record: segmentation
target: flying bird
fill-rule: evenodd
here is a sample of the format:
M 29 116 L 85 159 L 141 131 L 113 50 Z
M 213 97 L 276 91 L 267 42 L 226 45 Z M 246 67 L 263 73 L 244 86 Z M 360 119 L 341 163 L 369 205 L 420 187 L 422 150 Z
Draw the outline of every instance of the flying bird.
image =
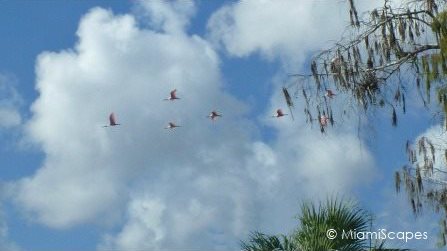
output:
M 170 92 L 170 96 L 169 97 L 164 99 L 164 100 L 173 101 L 177 99 L 181 99 L 176 96 L 176 92 L 177 90 L 175 89 Z
M 218 118 L 216 117 L 222 117 L 222 115 L 216 111 L 212 111 L 207 117 L 211 119 L 213 121 L 214 121 Z
M 325 96 L 329 98 L 332 98 L 337 95 L 332 91 L 333 90 L 327 89 L 326 92 Z
M 289 114 L 282 113 L 284 112 L 280 109 L 277 109 L 276 114 L 275 114 L 271 117 L 276 117 L 277 118 L 282 117 L 287 115 Z
M 181 126 L 174 124 L 176 123 L 170 122 L 169 122 L 167 127 L 163 128 L 166 129 L 173 129 L 177 127 L 181 127 Z
M 114 113 L 112 112 L 109 116 L 109 125 L 102 126 L 105 127 L 109 127 L 110 125 L 110 127 L 119 125 L 121 124 L 116 123 L 116 118 Z

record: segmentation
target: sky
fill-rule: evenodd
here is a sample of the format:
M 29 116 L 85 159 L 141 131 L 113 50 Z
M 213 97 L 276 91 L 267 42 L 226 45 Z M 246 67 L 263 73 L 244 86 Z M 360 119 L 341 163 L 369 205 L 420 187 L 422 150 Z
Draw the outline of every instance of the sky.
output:
M 406 163 L 404 148 L 406 140 L 439 133 L 439 128 L 414 98 L 411 111 L 401 118 L 397 129 L 392 127 L 388 113 L 370 117 L 359 138 L 355 119 L 348 119 L 324 134 L 304 122 L 301 100 L 296 100 L 295 117 L 271 118 L 277 108 L 287 109 L 280 92 L 288 73 L 307 72 L 311 56 L 338 39 L 348 23 L 347 4 L 342 1 L 168 1 L 0 1 L 0 3 L 0 157 L 0 250 L 186 250 L 237 250 L 240 242 L 254 230 L 272 234 L 289 234 L 297 225 L 296 217 L 301 201 L 317 201 L 334 195 L 352 198 L 375 215 L 377 229 L 385 228 L 391 231 L 428 231 L 429 239 L 425 241 L 390 242 L 394 247 L 425 248 L 435 246 L 437 231 L 437 220 L 428 212 L 418 219 L 413 216 L 405 196 L 394 193 L 393 173 Z M 111 112 L 115 113 L 120 126 L 103 128 Z M 213 123 L 206 117 L 211 110 L 218 110 L 223 116 Z M 163 101 L 174 88 L 181 100 Z M 368 1 L 360 1 L 358 8 L 364 11 L 375 7 Z M 183 126 L 172 131 L 163 129 L 171 121 Z

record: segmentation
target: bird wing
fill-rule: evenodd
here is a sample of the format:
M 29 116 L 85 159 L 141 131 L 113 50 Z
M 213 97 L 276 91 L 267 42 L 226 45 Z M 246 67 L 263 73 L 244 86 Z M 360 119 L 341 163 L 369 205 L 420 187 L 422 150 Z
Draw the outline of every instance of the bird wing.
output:
M 116 121 L 115 114 L 112 112 L 109 117 L 110 126 L 111 125 L 116 125 Z
M 178 90 L 175 89 L 171 91 L 170 94 L 171 98 L 176 98 L 176 91 Z

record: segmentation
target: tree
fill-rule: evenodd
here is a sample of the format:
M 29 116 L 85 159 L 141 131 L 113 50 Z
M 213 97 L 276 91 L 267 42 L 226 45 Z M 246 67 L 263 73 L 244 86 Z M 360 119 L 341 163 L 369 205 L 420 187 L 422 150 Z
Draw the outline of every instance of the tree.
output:
M 342 231 L 356 230 L 358 232 L 371 230 L 372 221 L 369 213 L 362 209 L 355 203 L 343 200 L 334 199 L 328 200 L 323 204 L 321 202 L 317 207 L 314 203 L 306 202 L 302 204 L 300 214 L 297 218 L 299 222 L 298 228 L 289 236 L 282 235 L 278 236 L 270 236 L 259 232 L 255 232 L 250 235 L 248 241 L 240 243 L 243 251 L 303 251 L 326 250 L 384 250 L 384 243 L 374 244 L 370 243 L 368 239 L 341 238 Z M 329 239 L 326 232 L 333 228 L 339 235 L 334 239 Z
M 335 200 L 328 200 L 325 204 L 321 204 L 317 207 L 312 203 L 303 203 L 301 207 L 301 214 L 298 218 L 300 225 L 293 235 L 293 240 L 299 244 L 303 251 L 320 250 L 363 250 L 368 247 L 369 242 L 365 239 L 346 239 L 339 237 L 343 230 L 347 231 L 354 230 L 360 232 L 369 230 L 370 223 L 370 214 L 362 209 L 354 203 L 333 199 Z M 333 229 L 339 234 L 338 238 L 332 240 L 328 238 L 326 234 L 329 229 Z
M 407 113 L 406 98 L 411 92 L 416 93 L 425 106 L 434 110 L 435 118 L 447 128 L 447 85 L 445 79 L 447 72 L 447 0 L 404 0 L 400 5 L 390 0 L 383 0 L 383 7 L 369 11 L 366 19 L 360 19 L 353 0 L 348 0 L 351 25 L 345 34 L 350 34 L 341 38 L 333 47 L 316 55 L 311 62 L 309 74 L 293 74 L 294 85 L 287 86 L 283 90 L 287 104 L 292 107 L 293 101 L 289 92 L 293 90 L 305 100 L 304 113 L 309 124 L 317 120 L 323 134 L 328 126 L 341 121 L 344 116 L 357 116 L 359 121 L 366 118 L 376 111 L 389 112 L 392 126 L 398 126 L 398 115 Z M 394 178 L 397 192 L 404 188 L 408 196 L 409 204 L 416 215 L 420 214 L 423 207 L 431 207 L 441 214 L 441 245 L 445 246 L 447 242 L 447 146 L 434 144 L 432 139 L 423 136 L 415 143 L 407 142 L 408 163 L 396 173 Z M 348 100 L 338 116 L 332 100 L 335 92 Z M 432 101 L 432 96 L 436 96 L 436 102 Z

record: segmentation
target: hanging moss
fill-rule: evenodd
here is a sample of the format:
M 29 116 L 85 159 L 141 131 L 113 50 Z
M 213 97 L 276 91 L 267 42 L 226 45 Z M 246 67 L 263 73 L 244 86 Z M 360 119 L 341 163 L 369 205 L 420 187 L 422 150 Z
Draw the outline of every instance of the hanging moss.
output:
M 403 42 L 404 40 L 404 43 L 406 38 L 405 31 L 405 24 L 402 18 L 399 18 L 398 23 L 398 28 L 399 34 Z
M 293 107 L 293 103 L 290 95 L 287 89 L 286 88 L 282 88 L 283 94 L 285 98 L 286 102 L 289 107 Z
M 440 55 L 436 54 L 432 54 L 431 57 L 431 71 L 429 75 L 431 79 L 431 80 L 435 80 L 439 79 L 439 64 L 441 60 L 441 59 Z
M 393 107 L 392 114 L 392 126 L 396 127 L 397 125 L 397 115 L 395 110 Z
M 417 37 L 420 37 L 421 33 L 420 32 L 419 25 L 416 21 L 414 24 L 415 33 Z M 409 26 L 409 30 L 411 30 L 410 27 L 412 26 Z
M 422 56 L 421 58 L 422 70 L 423 68 L 423 73 L 425 76 L 425 90 L 428 102 L 429 100 L 430 102 L 430 97 L 431 81 L 433 80 L 432 73 L 430 69 L 430 66 L 427 57 L 429 56 Z
M 443 103 L 444 112 L 444 116 L 447 117 L 447 103 L 446 96 L 444 93 L 443 97 L 444 97 L 443 101 L 442 105 Z
M 369 46 L 369 41 L 368 36 L 365 36 L 364 40 L 365 44 L 365 46 L 368 50 Z
M 431 24 L 432 31 L 436 33 L 440 33 L 441 27 L 441 25 L 438 19 L 436 18 L 434 18 Z
M 439 44 L 441 49 L 441 53 L 446 56 L 447 50 L 447 11 L 442 11 L 444 12 L 439 13 L 433 20 L 431 24 L 432 31 L 438 36 L 439 40 Z
M 400 192 L 400 188 L 401 182 L 400 174 L 397 170 L 395 173 L 395 189 L 398 194 Z
M 404 115 L 406 112 L 406 105 L 405 96 L 403 92 L 402 94 L 402 107 Z

